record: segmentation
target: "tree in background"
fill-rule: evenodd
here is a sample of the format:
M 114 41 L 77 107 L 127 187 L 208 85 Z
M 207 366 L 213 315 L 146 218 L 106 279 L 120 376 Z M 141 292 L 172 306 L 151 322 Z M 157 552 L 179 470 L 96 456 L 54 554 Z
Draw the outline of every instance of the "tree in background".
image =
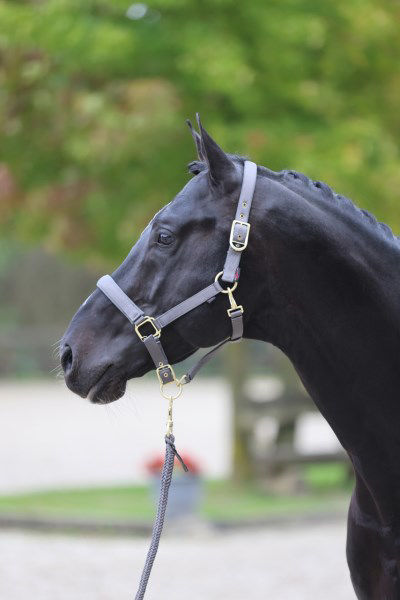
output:
M 400 224 L 400 204 L 396 198 L 400 184 L 399 155 L 400 37 L 398 31 L 400 4 L 392 0 L 349 0 L 344 3 L 303 0 L 260 0 L 238 3 L 233 0 L 155 0 L 148 4 L 100 0 L 63 0 L 21 1 L 0 0 L 0 221 L 3 233 L 43 243 L 52 250 L 73 253 L 94 264 L 119 262 L 154 212 L 177 193 L 185 181 L 185 163 L 194 157 L 191 140 L 184 126 L 184 119 L 199 110 L 208 129 L 227 151 L 239 151 L 274 169 L 291 167 L 326 181 L 396 227 Z

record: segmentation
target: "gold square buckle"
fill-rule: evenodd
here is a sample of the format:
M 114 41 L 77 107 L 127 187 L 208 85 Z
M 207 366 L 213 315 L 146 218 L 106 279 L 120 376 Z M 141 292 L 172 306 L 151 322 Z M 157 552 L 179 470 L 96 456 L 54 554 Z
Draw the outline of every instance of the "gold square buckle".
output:
M 158 328 L 155 324 L 155 319 L 152 317 L 146 316 L 142 321 L 135 325 L 135 331 L 142 342 L 149 335 L 153 335 L 156 339 L 160 338 L 161 333 L 161 329 Z M 140 332 L 140 329 L 144 324 L 149 323 L 153 328 L 155 333 L 144 335 Z
M 167 364 L 163 364 L 159 366 L 156 370 L 156 372 L 160 385 L 165 385 L 170 382 L 168 381 L 162 380 L 164 376 L 164 379 L 168 379 L 168 371 L 171 376 L 172 376 L 172 380 L 171 382 L 177 381 L 177 379 L 174 370 L 171 365 L 168 362 Z
M 247 247 L 248 243 L 249 236 L 250 230 L 250 223 L 238 220 L 234 220 L 232 223 L 229 242 L 230 246 L 234 251 L 238 252 L 242 252 Z M 242 236 L 237 236 L 237 239 L 234 239 L 234 231 L 236 225 L 244 226 L 246 228 L 246 232 L 243 240 L 239 238 Z

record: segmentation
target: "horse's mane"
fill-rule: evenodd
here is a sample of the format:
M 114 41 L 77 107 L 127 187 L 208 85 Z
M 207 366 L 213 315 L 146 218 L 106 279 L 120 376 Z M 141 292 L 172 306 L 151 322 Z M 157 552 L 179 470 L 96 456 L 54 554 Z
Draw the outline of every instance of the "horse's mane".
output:
M 315 181 L 303 174 L 293 170 L 284 170 L 277 173 L 281 177 L 280 182 L 284 185 L 294 179 L 299 180 L 305 188 L 313 189 L 325 199 L 331 202 L 334 202 L 345 211 L 357 216 L 369 225 L 377 232 L 387 239 L 392 241 L 394 240 L 398 241 L 400 238 L 394 235 L 390 227 L 385 223 L 378 221 L 374 215 L 367 210 L 359 208 L 352 200 L 345 196 L 338 194 L 327 184 L 320 181 Z M 260 172 L 268 176 L 268 170 L 264 167 L 260 167 Z
M 329 201 L 334 202 L 344 210 L 357 216 L 372 227 L 377 232 L 389 240 L 400 240 L 400 237 L 394 235 L 390 227 L 386 224 L 377 220 L 375 216 L 367 210 L 358 208 L 352 200 L 345 196 L 337 194 L 332 188 L 325 183 L 319 181 L 315 181 L 303 174 L 293 170 L 284 170 L 277 172 L 273 172 L 267 168 L 262 166 L 258 166 L 258 171 L 260 174 L 270 178 L 272 174 L 279 178 L 280 183 L 289 187 L 293 179 L 300 181 L 304 188 L 318 193 L 325 199 Z M 203 162 L 199 161 L 194 161 L 188 165 L 189 172 L 196 174 L 206 169 L 207 165 Z M 243 164 L 247 158 L 236 154 L 227 155 L 234 161 Z

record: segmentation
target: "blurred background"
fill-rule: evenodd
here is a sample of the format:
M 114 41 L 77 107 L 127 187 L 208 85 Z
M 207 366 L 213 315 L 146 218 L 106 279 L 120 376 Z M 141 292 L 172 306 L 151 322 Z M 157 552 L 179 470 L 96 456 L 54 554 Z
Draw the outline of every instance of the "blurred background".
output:
M 143 562 L 154 509 L 162 453 L 165 412 L 154 377 L 132 382 L 124 399 L 107 407 L 92 406 L 68 392 L 58 374 L 57 344 L 74 312 L 95 286 L 98 275 L 112 270 L 120 263 L 153 214 L 180 190 L 187 180 L 186 164 L 195 158 L 193 143 L 184 121 L 199 110 L 206 128 L 226 151 L 241 153 L 275 170 L 293 168 L 325 182 L 399 231 L 400 217 L 399 187 L 400 5 L 396 0 L 297 1 L 163 0 L 132 4 L 125 0 L 0 0 L 0 596 L 8 600 L 57 598 L 95 599 L 130 598 Z M 251 598 L 308 599 L 313 594 L 337 600 L 353 597 L 345 562 L 345 514 L 352 486 L 352 473 L 336 438 L 308 398 L 285 356 L 265 344 L 243 342 L 224 351 L 175 405 L 177 445 L 193 468 L 191 477 L 184 479 L 177 470 L 167 530 L 154 571 L 148 597 L 183 599 Z

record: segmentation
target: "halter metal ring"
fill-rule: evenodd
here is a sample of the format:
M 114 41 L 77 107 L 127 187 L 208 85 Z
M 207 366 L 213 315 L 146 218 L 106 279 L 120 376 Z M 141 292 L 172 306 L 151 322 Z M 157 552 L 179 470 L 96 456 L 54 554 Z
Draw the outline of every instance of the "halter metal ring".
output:
M 168 384 L 161 383 L 160 386 L 160 392 L 163 397 L 168 400 L 175 400 L 181 396 L 182 392 L 182 385 L 178 380 L 175 381 L 170 383 L 175 383 L 177 387 L 177 390 L 175 394 L 167 393 L 164 391 L 165 386 L 170 385 L 167 383 Z
M 161 395 L 165 398 L 169 400 L 174 400 L 178 398 L 182 393 L 182 386 L 183 384 L 181 380 L 177 378 L 173 368 L 169 363 L 165 365 L 161 365 L 156 369 L 156 373 L 160 384 L 160 389 Z M 174 380 L 165 382 L 162 380 L 162 376 L 161 372 L 167 368 L 172 374 Z M 177 388 L 175 394 L 167 393 L 165 390 L 166 386 L 171 384 L 175 384 Z
M 239 282 L 235 281 L 232 287 L 228 287 L 225 289 L 221 289 L 221 293 L 223 293 L 228 294 L 232 292 L 237 288 L 238 283 Z M 219 280 L 223 273 L 223 271 L 222 271 L 218 273 L 215 278 L 215 282 L 218 282 L 219 284 Z

